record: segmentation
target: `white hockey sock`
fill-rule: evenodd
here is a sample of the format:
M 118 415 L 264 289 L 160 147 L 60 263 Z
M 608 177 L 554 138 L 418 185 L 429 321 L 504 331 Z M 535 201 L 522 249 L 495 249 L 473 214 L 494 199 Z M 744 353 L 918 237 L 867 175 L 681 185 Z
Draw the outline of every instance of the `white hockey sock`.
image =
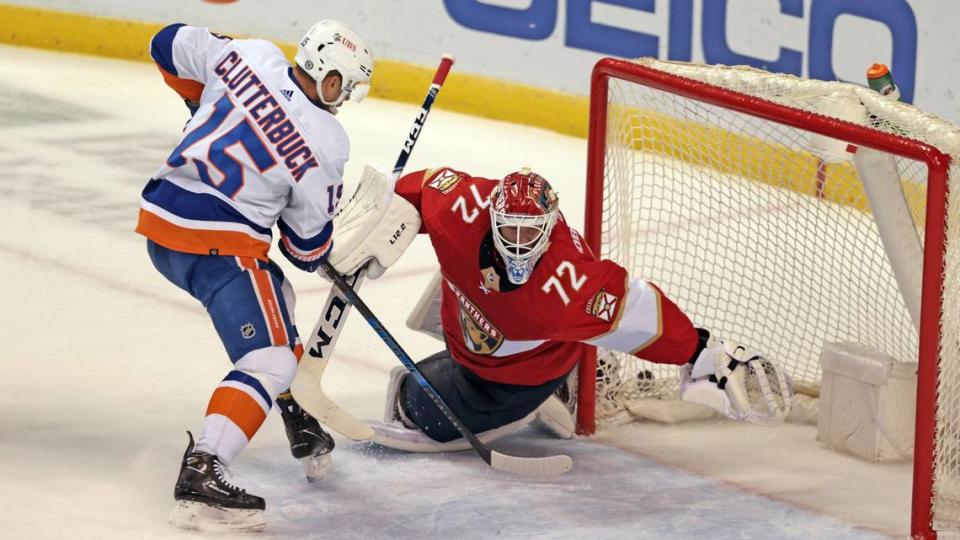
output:
M 272 407 L 273 401 L 279 393 L 290 386 L 296 371 L 296 358 L 288 347 L 269 347 L 252 351 L 241 358 L 217 387 L 210 399 L 201 433 L 195 449 L 217 455 L 227 465 L 240 453 L 262 424 Z

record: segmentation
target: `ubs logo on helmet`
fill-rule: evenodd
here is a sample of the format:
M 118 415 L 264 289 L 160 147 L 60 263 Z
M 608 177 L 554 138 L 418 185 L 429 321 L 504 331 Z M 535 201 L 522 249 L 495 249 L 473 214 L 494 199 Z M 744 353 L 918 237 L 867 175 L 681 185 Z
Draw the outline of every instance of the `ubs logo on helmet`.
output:
M 357 45 L 351 41 L 347 38 L 342 36 L 340 33 L 336 33 L 333 38 L 335 42 L 339 42 L 345 47 L 354 52 L 357 50 Z

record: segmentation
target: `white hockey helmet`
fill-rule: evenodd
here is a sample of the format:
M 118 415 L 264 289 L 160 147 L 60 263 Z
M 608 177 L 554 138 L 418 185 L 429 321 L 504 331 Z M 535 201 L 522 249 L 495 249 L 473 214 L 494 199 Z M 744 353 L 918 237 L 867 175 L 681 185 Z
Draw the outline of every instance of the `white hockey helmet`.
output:
M 295 59 L 296 64 L 310 75 L 316 82 L 321 102 L 330 107 L 339 107 L 351 94 L 356 102 L 362 100 L 368 90 L 373 70 L 373 56 L 362 37 L 338 21 L 332 20 L 322 20 L 309 29 L 299 43 Z M 336 70 L 342 77 L 341 94 L 333 101 L 329 102 L 324 99 L 321 84 L 327 74 Z
M 490 196 L 490 212 L 494 245 L 504 261 L 509 281 L 514 284 L 522 284 L 529 280 L 536 263 L 549 246 L 549 239 L 559 214 L 558 198 L 548 181 L 525 167 L 520 171 L 509 174 L 495 187 Z

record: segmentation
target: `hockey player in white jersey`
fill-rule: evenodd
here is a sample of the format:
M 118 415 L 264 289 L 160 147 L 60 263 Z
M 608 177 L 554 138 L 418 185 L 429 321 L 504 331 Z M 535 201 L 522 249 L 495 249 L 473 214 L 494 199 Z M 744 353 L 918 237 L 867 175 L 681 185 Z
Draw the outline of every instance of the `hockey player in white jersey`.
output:
M 279 227 L 280 251 L 297 267 L 312 273 L 331 250 L 332 218 L 342 193 L 342 176 L 349 153 L 349 139 L 334 114 L 345 101 L 362 97 L 373 73 L 373 57 L 361 37 L 336 21 L 320 21 L 301 39 L 293 67 L 274 44 L 260 40 L 236 40 L 179 23 L 160 30 L 151 41 L 151 54 L 166 81 L 185 101 L 192 114 L 175 149 L 143 190 L 137 231 L 147 237 L 148 255 L 161 274 L 200 301 L 207 310 L 234 366 L 212 393 L 198 441 L 190 439 L 175 489 L 174 524 L 189 528 L 263 529 L 265 501 L 231 484 L 226 468 L 255 434 L 276 401 L 282 414 L 294 455 L 313 467 L 322 467 L 334 443 L 314 419 L 299 408 L 288 392 L 302 350 L 294 323 L 294 292 L 279 267 L 268 258 L 274 223 Z M 308 469 L 308 477 L 321 471 Z

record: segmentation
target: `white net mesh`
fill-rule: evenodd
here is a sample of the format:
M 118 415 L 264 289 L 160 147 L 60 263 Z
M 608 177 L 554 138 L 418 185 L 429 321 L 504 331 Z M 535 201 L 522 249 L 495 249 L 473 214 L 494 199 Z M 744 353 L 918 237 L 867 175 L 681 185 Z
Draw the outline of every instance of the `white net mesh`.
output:
M 895 271 L 878 227 L 848 143 L 613 77 L 609 82 L 600 253 L 626 267 L 633 276 L 645 278 L 660 286 L 699 326 L 762 351 L 779 362 L 802 391 L 816 394 L 820 379 L 819 355 L 825 341 L 859 342 L 904 361 L 917 361 L 918 331 L 903 289 L 918 288 L 922 260 L 912 258 Z M 855 85 L 807 80 L 750 69 L 643 60 L 637 62 L 666 72 L 807 111 L 820 113 L 928 143 L 949 155 L 960 158 L 960 133 L 954 125 Z M 960 410 L 960 371 L 958 254 L 946 249 L 941 349 L 936 516 L 940 519 L 960 520 L 960 469 L 960 417 L 949 412 Z M 598 357 L 596 411 L 598 422 L 623 413 L 626 401 L 646 397 L 675 399 L 678 389 L 675 366 L 659 366 L 623 354 L 600 351 Z M 898 180 L 887 187 L 910 217 L 897 234 L 923 239 L 928 171 L 924 162 L 896 158 Z M 947 247 L 960 228 L 949 228 Z

